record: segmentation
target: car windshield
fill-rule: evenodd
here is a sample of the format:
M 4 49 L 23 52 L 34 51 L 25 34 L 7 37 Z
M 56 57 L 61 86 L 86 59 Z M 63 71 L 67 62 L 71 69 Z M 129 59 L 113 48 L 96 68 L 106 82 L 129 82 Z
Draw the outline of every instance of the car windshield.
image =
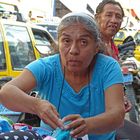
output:
M 35 60 L 35 56 L 32 45 L 28 32 L 26 27 L 14 25 L 12 25 L 7 24 L 3 26 L 5 26 L 6 35 L 9 46 L 9 48 L 11 60 L 13 70 L 21 70 L 28 64 L 34 60 Z

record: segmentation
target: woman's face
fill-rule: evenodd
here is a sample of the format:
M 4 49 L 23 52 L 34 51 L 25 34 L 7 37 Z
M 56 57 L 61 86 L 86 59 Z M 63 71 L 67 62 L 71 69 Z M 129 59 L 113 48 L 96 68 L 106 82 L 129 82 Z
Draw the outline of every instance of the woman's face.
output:
M 72 72 L 81 72 L 87 70 L 87 69 L 91 62 L 93 58 L 97 52 L 98 51 L 97 44 L 94 39 L 94 38 L 91 34 L 91 33 L 87 31 L 81 23 L 76 23 L 62 30 L 61 34 L 60 34 L 58 42 L 59 46 L 59 50 L 61 57 L 62 66 L 64 67 L 64 65 L 66 69 Z
M 121 8 L 117 5 L 110 4 L 106 4 L 103 9 L 102 13 L 101 13 L 97 16 L 97 20 L 100 28 L 101 33 L 106 37 L 113 37 L 119 30 L 123 19 L 122 12 Z

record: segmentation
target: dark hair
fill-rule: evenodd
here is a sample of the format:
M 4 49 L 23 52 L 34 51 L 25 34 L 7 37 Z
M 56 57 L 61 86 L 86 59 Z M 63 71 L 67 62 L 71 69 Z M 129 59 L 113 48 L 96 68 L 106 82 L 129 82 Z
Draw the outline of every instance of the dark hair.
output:
M 124 17 L 125 16 L 124 11 L 120 3 L 114 0 L 102 0 L 104 1 L 100 2 L 96 9 L 96 14 L 99 14 L 103 12 L 103 9 L 105 5 L 110 4 L 117 5 L 121 8 L 122 12 L 122 16 Z

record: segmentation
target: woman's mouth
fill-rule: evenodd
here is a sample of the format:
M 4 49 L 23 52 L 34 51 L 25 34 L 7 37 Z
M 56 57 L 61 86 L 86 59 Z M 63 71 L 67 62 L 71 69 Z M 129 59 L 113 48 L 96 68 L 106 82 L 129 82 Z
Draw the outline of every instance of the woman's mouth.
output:
M 69 59 L 68 64 L 72 66 L 76 66 L 80 64 L 80 61 L 76 60 L 70 60 Z

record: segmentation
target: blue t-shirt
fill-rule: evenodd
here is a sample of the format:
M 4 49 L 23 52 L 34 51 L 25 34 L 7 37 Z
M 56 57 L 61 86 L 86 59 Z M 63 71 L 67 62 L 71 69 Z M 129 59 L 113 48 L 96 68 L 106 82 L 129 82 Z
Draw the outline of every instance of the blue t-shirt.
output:
M 62 70 L 60 60 L 60 56 L 61 55 L 58 54 L 44 58 L 42 58 L 33 62 L 26 66 L 27 69 L 32 72 L 36 80 L 36 85 L 37 83 L 36 89 L 43 100 L 44 99 L 49 100 L 51 103 L 55 105 L 57 109 L 60 114 L 61 118 L 70 114 L 79 114 L 84 117 L 95 116 L 104 112 L 105 110 L 105 102 L 104 91 L 109 87 L 114 84 L 119 83 L 123 83 L 123 78 L 121 70 L 119 65 L 117 61 L 114 59 L 110 57 L 100 54 L 97 55 L 96 62 L 92 73 L 92 77 L 90 83 L 86 85 L 77 93 L 76 93 L 65 79 Z M 89 140 L 114 140 L 115 134 L 114 130 L 113 132 L 105 134 L 99 135 L 89 135 Z M 48 126 L 42 122 L 41 124 L 42 128 L 46 126 L 48 129 Z

